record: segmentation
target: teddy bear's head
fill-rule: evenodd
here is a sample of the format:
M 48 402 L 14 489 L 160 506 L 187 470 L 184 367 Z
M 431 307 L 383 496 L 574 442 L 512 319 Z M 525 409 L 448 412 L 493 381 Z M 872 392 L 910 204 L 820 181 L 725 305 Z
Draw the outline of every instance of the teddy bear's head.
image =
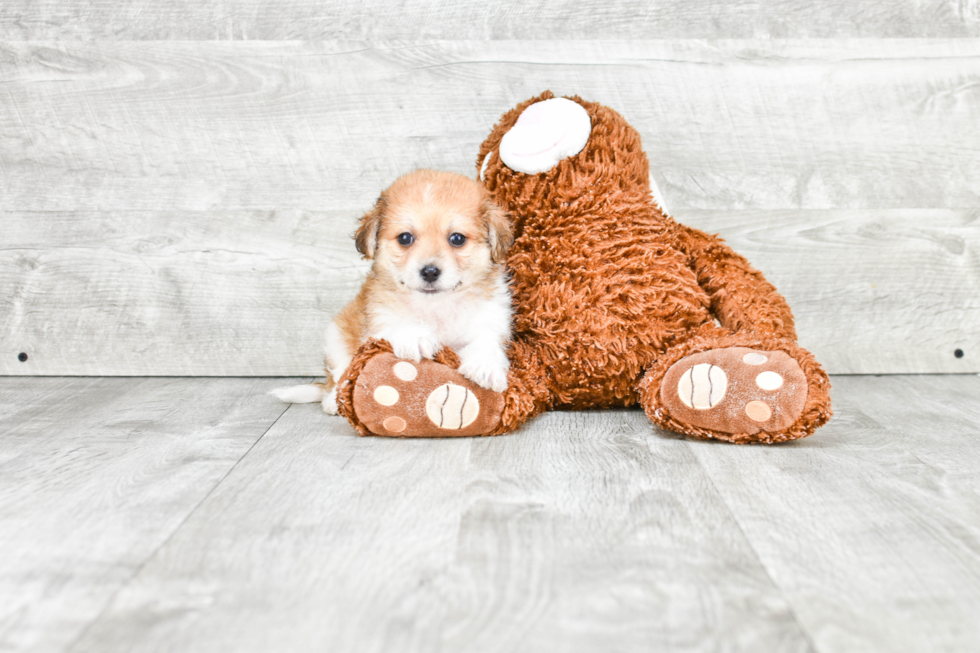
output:
M 517 228 L 526 209 L 538 210 L 551 206 L 562 206 L 586 195 L 598 196 L 618 192 L 649 194 L 649 165 L 638 133 L 615 111 L 598 103 L 587 102 L 576 96 L 557 98 L 549 91 L 522 103 L 505 113 L 481 146 L 477 162 L 481 180 L 497 200 L 512 212 Z

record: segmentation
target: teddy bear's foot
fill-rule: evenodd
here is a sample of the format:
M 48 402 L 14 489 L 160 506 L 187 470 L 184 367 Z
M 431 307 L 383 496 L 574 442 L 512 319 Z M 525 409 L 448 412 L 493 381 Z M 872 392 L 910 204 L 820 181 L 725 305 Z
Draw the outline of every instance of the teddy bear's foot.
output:
M 699 428 L 721 433 L 750 436 L 760 432 L 777 433 L 793 425 L 803 413 L 808 391 L 807 377 L 796 360 L 782 351 L 766 351 L 743 347 L 730 347 L 705 351 L 684 357 L 671 366 L 664 377 L 660 390 L 661 402 L 675 420 Z
M 365 364 L 353 382 L 352 405 L 356 419 L 370 434 L 390 436 L 436 437 L 486 435 L 498 425 L 503 407 L 503 395 L 481 387 L 465 378 L 450 366 L 429 360 L 416 363 L 398 359 L 393 353 L 383 352 L 375 355 Z

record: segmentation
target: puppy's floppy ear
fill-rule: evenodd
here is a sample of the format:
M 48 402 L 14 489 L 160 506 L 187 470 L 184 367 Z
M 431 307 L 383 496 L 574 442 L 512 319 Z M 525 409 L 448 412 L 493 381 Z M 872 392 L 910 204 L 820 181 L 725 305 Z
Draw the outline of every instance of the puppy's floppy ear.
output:
M 494 263 L 502 263 L 507 251 L 514 242 L 513 232 L 508 214 L 496 204 L 490 197 L 485 197 L 481 205 L 481 217 L 488 234 L 488 240 L 491 250 L 491 258 Z
M 373 259 L 376 250 L 379 231 L 382 225 L 384 214 L 387 207 L 387 197 L 383 192 L 376 202 L 374 208 L 362 217 L 358 228 L 354 236 L 357 251 L 362 254 L 364 259 Z

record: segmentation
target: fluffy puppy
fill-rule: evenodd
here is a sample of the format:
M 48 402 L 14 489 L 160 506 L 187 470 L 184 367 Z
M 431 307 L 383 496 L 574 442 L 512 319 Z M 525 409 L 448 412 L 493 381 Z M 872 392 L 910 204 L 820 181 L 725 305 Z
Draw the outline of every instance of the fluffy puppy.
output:
M 355 236 L 357 250 L 373 264 L 358 296 L 339 313 L 326 330 L 325 362 L 326 383 L 281 388 L 271 393 L 289 403 L 321 402 L 325 413 L 337 414 L 336 386 L 358 348 L 371 337 L 389 340 L 397 357 L 415 362 L 431 357 L 444 346 L 454 348 L 461 360 L 460 373 L 478 385 L 499 392 L 506 390 L 509 362 L 506 353 L 511 331 L 511 299 L 503 261 L 513 236 L 507 215 L 495 204 L 481 184 L 456 173 L 420 170 L 402 176 L 380 195 L 373 209 L 362 217 Z

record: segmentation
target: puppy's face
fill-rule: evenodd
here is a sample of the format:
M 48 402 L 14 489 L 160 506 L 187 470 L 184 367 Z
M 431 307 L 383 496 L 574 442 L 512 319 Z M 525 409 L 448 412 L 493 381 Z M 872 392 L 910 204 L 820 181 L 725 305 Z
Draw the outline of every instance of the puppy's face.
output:
M 367 258 L 373 259 L 375 273 L 394 282 L 399 289 L 425 295 L 436 295 L 488 284 L 499 274 L 498 266 L 513 239 L 507 217 L 492 201 L 480 184 L 463 176 L 452 173 L 420 170 L 399 178 L 380 197 L 373 211 L 365 215 L 355 237 L 359 251 Z

